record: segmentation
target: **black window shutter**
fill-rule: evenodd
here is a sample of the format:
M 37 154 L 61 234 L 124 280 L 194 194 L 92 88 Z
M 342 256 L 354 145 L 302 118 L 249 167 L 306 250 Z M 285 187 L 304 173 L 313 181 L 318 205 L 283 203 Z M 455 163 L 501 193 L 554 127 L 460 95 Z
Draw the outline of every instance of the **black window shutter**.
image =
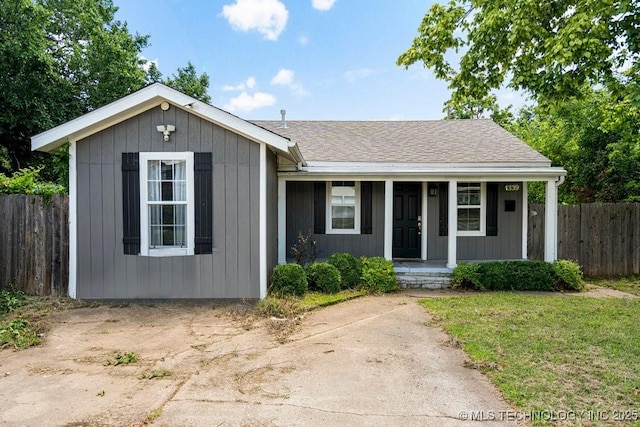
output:
M 361 194 L 361 234 L 372 234 L 372 182 L 361 182 L 361 186 L 360 190 Z
M 314 182 L 314 234 L 326 234 L 326 182 Z
M 195 246 L 194 250 L 195 254 L 211 254 L 213 247 L 213 222 L 212 213 L 213 209 L 212 198 L 213 194 L 212 187 L 212 152 L 196 152 L 194 155 L 194 201 L 195 210 L 194 214 L 195 218 Z
M 438 192 L 439 196 L 439 236 L 448 236 L 448 183 L 440 183 Z
M 486 196 L 486 236 L 498 236 L 498 183 L 487 183 L 486 186 L 487 195 Z
M 139 161 L 139 153 L 122 153 L 122 191 L 123 213 L 123 234 L 124 254 L 131 255 L 138 255 L 140 252 L 140 194 Z

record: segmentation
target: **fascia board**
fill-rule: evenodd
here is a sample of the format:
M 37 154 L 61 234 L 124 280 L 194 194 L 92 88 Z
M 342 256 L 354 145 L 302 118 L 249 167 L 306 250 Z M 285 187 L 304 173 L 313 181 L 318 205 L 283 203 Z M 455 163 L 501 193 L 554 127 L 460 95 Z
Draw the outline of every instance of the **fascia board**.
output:
M 32 137 L 31 142 L 32 150 L 51 151 L 72 139 L 77 141 L 136 115 L 159 104 L 163 101 L 167 101 L 206 120 L 213 122 L 256 142 L 263 142 L 284 153 L 288 153 L 289 140 L 257 126 L 229 113 L 197 100 L 178 91 L 161 84 L 156 83 L 98 109 Z

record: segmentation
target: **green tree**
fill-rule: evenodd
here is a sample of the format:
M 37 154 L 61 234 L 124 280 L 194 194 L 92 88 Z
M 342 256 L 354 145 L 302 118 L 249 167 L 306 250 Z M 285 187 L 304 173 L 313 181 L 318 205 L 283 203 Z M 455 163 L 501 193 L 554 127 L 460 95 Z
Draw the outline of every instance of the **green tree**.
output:
M 437 78 L 447 81 L 452 92 L 451 102 L 456 105 L 485 99 L 495 89 L 506 86 L 531 93 L 537 101 L 551 102 L 580 96 L 585 85 L 604 84 L 616 95 L 626 97 L 635 105 L 640 105 L 640 25 L 638 0 L 558 0 L 550 1 L 528 0 L 451 0 L 447 5 L 434 4 L 425 15 L 410 48 L 399 56 L 396 64 L 407 67 L 417 62 L 434 71 Z M 455 68 L 450 61 L 452 52 L 461 53 L 459 66 Z
M 565 203 L 600 202 L 640 202 L 640 109 L 625 98 L 621 100 L 605 89 L 594 90 L 585 88 L 581 99 L 572 98 L 556 106 L 540 106 L 524 109 L 517 120 L 505 127 L 551 159 L 554 165 L 562 166 L 568 171 L 566 183 L 559 188 L 559 200 Z M 531 191 L 533 201 L 544 202 L 544 188 L 533 185 Z
M 173 75 L 164 82 L 167 85 L 186 94 L 206 103 L 211 103 L 211 98 L 207 92 L 209 84 L 209 77 L 206 72 L 198 76 L 194 65 L 189 61 L 186 67 L 177 69 L 177 75 Z
M 0 111 L 0 141 L 13 170 L 50 161 L 48 157 L 30 151 L 30 136 L 88 112 L 140 88 L 145 84 L 146 74 L 141 65 L 140 52 L 147 44 L 148 36 L 132 35 L 125 24 L 113 19 L 117 9 L 110 0 L 0 0 L 0 76 L 0 101 L 3 107 Z M 43 170 L 46 178 L 56 180 L 51 166 Z

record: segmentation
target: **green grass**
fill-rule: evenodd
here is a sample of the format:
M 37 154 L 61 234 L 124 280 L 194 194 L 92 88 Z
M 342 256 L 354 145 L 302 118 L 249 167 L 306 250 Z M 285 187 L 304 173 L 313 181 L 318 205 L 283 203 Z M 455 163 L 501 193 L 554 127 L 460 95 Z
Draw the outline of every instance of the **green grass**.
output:
M 486 373 L 508 400 L 523 411 L 608 411 L 609 415 L 616 411 L 640 411 L 640 299 L 594 298 L 575 296 L 535 296 L 506 293 L 493 293 L 447 298 L 428 299 L 419 301 L 467 353 L 475 367 Z
M 622 278 L 614 279 L 587 279 L 587 282 L 592 283 L 598 286 L 610 288 L 640 296 L 640 276 L 636 275 Z

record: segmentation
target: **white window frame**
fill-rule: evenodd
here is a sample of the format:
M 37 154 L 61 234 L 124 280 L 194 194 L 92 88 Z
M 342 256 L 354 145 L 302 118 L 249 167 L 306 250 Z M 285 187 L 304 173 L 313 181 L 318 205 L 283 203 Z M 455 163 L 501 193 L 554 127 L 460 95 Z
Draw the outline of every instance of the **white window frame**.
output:
M 333 181 L 327 181 L 326 200 L 326 234 L 360 234 L 361 230 L 360 217 L 361 217 L 360 210 L 361 203 L 360 190 L 360 181 L 354 181 L 355 187 L 355 196 L 356 200 L 355 205 L 355 214 L 354 229 L 332 229 L 332 215 L 331 190 Z
M 146 256 L 164 257 L 167 256 L 181 256 L 194 255 L 195 230 L 194 187 L 194 152 L 139 152 L 140 174 L 140 219 L 141 255 Z M 183 248 L 172 247 L 162 248 L 150 248 L 148 196 L 148 160 L 181 160 L 186 161 L 187 202 L 186 225 L 186 238 L 187 246 Z
M 470 208 L 480 209 L 480 230 L 457 230 L 457 236 L 486 236 L 486 182 L 481 182 L 465 181 L 463 182 L 457 182 L 457 194 L 460 195 L 460 184 L 480 184 L 480 204 L 479 208 L 474 205 L 459 205 L 456 197 L 456 209 L 459 215 L 459 209 L 466 209 Z M 458 226 L 456 223 L 456 229 Z

